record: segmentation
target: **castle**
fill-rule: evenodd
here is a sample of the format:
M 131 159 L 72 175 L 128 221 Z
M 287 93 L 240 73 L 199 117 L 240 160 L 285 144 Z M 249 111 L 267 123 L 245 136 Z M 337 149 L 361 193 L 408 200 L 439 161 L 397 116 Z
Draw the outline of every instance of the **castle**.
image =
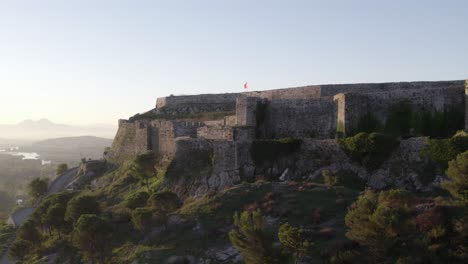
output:
M 234 180 L 244 175 L 252 174 L 255 166 L 250 156 L 250 148 L 253 141 L 287 138 L 296 138 L 322 140 L 330 139 L 359 132 L 359 123 L 371 113 L 376 122 L 384 123 L 400 102 L 408 102 L 414 112 L 437 113 L 457 113 L 463 120 L 459 129 L 463 129 L 463 123 L 468 124 L 465 113 L 468 109 L 467 98 L 468 82 L 461 80 L 451 81 L 345 84 L 318 85 L 253 92 L 183 96 L 171 96 L 157 99 L 155 109 L 127 120 L 119 120 L 119 128 L 112 147 L 105 155 L 106 159 L 116 162 L 124 161 L 147 151 L 153 151 L 165 160 L 182 159 L 189 159 L 197 156 L 200 151 L 209 150 L 216 168 L 211 173 L 228 173 Z

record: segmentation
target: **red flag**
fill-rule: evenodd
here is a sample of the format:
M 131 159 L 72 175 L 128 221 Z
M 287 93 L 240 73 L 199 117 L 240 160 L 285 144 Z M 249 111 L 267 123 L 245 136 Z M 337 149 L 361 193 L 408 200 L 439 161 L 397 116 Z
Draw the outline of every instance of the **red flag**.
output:
M 248 82 L 245 82 L 244 87 L 244 89 L 247 89 L 248 87 Z

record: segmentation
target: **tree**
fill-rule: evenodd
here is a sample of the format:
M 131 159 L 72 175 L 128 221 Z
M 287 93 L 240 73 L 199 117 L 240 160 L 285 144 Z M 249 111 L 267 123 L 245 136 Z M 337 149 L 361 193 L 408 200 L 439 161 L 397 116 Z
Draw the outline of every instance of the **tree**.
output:
M 30 196 L 36 199 L 38 198 L 47 192 L 48 188 L 48 179 L 35 178 L 28 184 L 28 188 Z
M 99 263 L 103 263 L 105 255 L 105 246 L 108 242 L 108 239 L 112 231 L 112 227 L 109 221 L 103 218 L 97 216 L 93 214 L 84 214 L 79 217 L 76 223 L 73 233 L 73 242 L 76 247 L 83 252 L 84 256 L 88 259 L 92 261 L 96 261 Z
M 311 250 L 313 243 L 309 242 L 310 241 L 306 238 L 311 235 L 306 230 L 294 227 L 287 223 L 280 226 L 278 234 L 279 239 L 282 244 L 293 256 L 295 264 L 299 262 L 305 254 L 306 255 Z
M 145 183 L 146 186 L 148 191 L 150 191 L 149 186 L 148 179 L 156 175 L 155 163 L 156 161 L 154 152 L 150 151 L 149 151 L 148 152 L 138 155 L 134 161 L 131 167 L 131 171 L 135 174 L 135 176 Z
M 65 217 L 66 207 L 57 203 L 53 205 L 48 208 L 46 213 L 42 216 L 42 221 L 49 229 L 49 233 L 50 235 L 51 229 L 55 229 L 57 232 L 60 239 L 61 235 L 61 230 L 64 229 L 67 223 L 65 220 Z
M 28 255 L 33 247 L 33 244 L 29 241 L 20 239 L 16 239 L 10 246 L 8 250 L 8 254 L 10 258 L 17 260 L 22 263 L 26 255 Z
M 268 232 L 266 225 L 266 220 L 259 210 L 250 213 L 245 211 L 240 215 L 236 213 L 234 216 L 234 225 L 238 228 L 229 232 L 229 238 L 234 247 L 238 249 L 242 256 L 246 264 L 282 263 L 280 257 L 277 253 L 278 252 L 273 245 L 274 238 L 270 232 Z
M 86 195 L 81 195 L 83 196 L 78 196 L 71 199 L 68 204 L 66 209 L 65 216 L 65 220 L 73 223 L 77 221 L 81 215 L 86 214 L 99 214 L 99 205 L 95 197 Z
M 146 204 L 149 197 L 149 196 L 148 192 L 142 191 L 140 192 L 133 193 L 126 197 L 125 202 L 124 200 L 125 207 L 129 208 L 130 209 L 134 209 L 140 207 L 144 207 Z
M 449 166 L 447 171 L 447 175 L 450 181 L 445 181 L 441 184 L 445 189 L 449 191 L 452 196 L 463 201 L 468 203 L 468 151 L 460 154 L 453 160 L 449 162 Z
M 57 176 L 62 174 L 66 172 L 68 169 L 68 165 L 64 163 L 62 163 L 58 165 L 56 170 L 56 174 Z
M 132 213 L 131 219 L 134 226 L 136 230 L 144 231 L 148 229 L 151 223 L 153 214 L 151 210 L 147 208 L 136 208 Z
M 378 195 L 371 191 L 367 191 L 352 205 L 345 218 L 345 224 L 349 228 L 346 235 L 349 239 L 358 243 L 366 248 L 369 252 L 372 258 L 377 261 L 395 261 L 398 256 L 407 256 L 412 253 L 413 247 L 417 245 L 413 240 L 416 233 L 414 223 L 412 220 L 409 208 L 412 201 L 412 195 L 407 192 L 399 190 L 390 190 L 382 192 Z
M 182 206 L 182 202 L 178 196 L 174 193 L 168 190 L 162 190 L 164 191 L 157 192 L 151 195 L 148 202 L 154 211 L 153 215 L 155 220 L 160 224 L 166 224 L 169 213 L 174 212 Z
M 29 241 L 33 243 L 39 242 L 41 238 L 41 235 L 38 229 L 37 229 L 35 221 L 31 219 L 29 219 L 23 223 L 19 228 L 17 232 L 17 238 L 20 239 Z
M 43 230 L 50 227 L 54 228 L 54 226 L 51 226 L 51 221 L 58 221 L 58 219 L 51 219 L 53 213 L 48 211 L 50 208 L 55 206 L 61 208 L 66 209 L 68 202 L 73 196 L 75 194 L 68 192 L 62 192 L 54 194 L 45 197 L 37 207 L 34 212 L 32 216 L 41 226 Z M 69 228 L 69 224 L 64 220 L 64 216 L 60 217 L 64 222 L 63 226 L 61 226 L 61 229 L 65 229 L 65 227 Z

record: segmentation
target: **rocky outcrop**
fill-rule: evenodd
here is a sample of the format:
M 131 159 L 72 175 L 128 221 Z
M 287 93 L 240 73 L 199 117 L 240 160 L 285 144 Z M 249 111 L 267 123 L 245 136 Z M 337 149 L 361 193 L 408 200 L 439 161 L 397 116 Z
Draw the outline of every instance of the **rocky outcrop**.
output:
M 253 181 L 257 179 L 264 179 L 272 181 L 319 181 L 322 176 L 322 172 L 326 170 L 336 174 L 345 171 L 347 175 L 354 175 L 366 181 L 369 187 L 376 189 L 401 188 L 414 191 L 427 191 L 438 187 L 440 180 L 443 176 L 443 171 L 438 170 L 429 160 L 420 156 L 420 151 L 425 145 L 426 139 L 422 137 L 402 140 L 400 144 L 381 165 L 378 169 L 371 171 L 350 159 L 341 149 L 335 140 L 302 139 L 301 147 L 294 152 L 279 155 L 274 159 L 256 163 L 252 157 L 252 142 L 237 142 L 216 141 L 200 139 L 177 139 L 177 151 L 175 157 L 168 167 L 166 172 L 165 187 L 171 188 L 183 197 L 190 196 L 199 197 L 209 192 L 222 190 L 244 181 Z

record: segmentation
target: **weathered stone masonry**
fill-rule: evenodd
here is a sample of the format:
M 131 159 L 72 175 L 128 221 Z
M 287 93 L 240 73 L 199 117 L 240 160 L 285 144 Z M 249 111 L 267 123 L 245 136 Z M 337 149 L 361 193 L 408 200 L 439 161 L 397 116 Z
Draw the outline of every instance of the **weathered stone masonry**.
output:
M 169 159 L 175 156 L 177 149 L 176 139 L 184 141 L 197 140 L 213 141 L 209 144 L 225 144 L 221 142 L 249 142 L 255 139 L 275 139 L 288 137 L 326 139 L 334 138 L 339 134 L 345 134 L 350 128 L 354 127 L 362 116 L 371 112 L 380 122 L 384 122 L 392 106 L 397 102 L 404 100 L 410 101 L 416 111 L 440 112 L 450 110 L 461 112 L 468 112 L 468 105 L 464 104 L 468 96 L 468 81 L 441 81 L 437 82 L 412 82 L 390 83 L 320 85 L 264 91 L 226 94 L 211 94 L 188 96 L 171 96 L 157 99 L 156 108 L 151 112 L 167 114 L 164 119 L 144 119 L 133 121 L 119 120 L 119 128 L 111 152 L 106 155 L 109 160 L 122 161 L 149 150 Z M 222 114 L 215 120 L 203 120 L 193 117 L 192 113 L 217 113 Z M 233 147 L 226 151 L 237 151 L 234 143 Z M 468 124 L 467 114 L 464 123 Z M 169 117 L 174 113 L 174 118 Z

